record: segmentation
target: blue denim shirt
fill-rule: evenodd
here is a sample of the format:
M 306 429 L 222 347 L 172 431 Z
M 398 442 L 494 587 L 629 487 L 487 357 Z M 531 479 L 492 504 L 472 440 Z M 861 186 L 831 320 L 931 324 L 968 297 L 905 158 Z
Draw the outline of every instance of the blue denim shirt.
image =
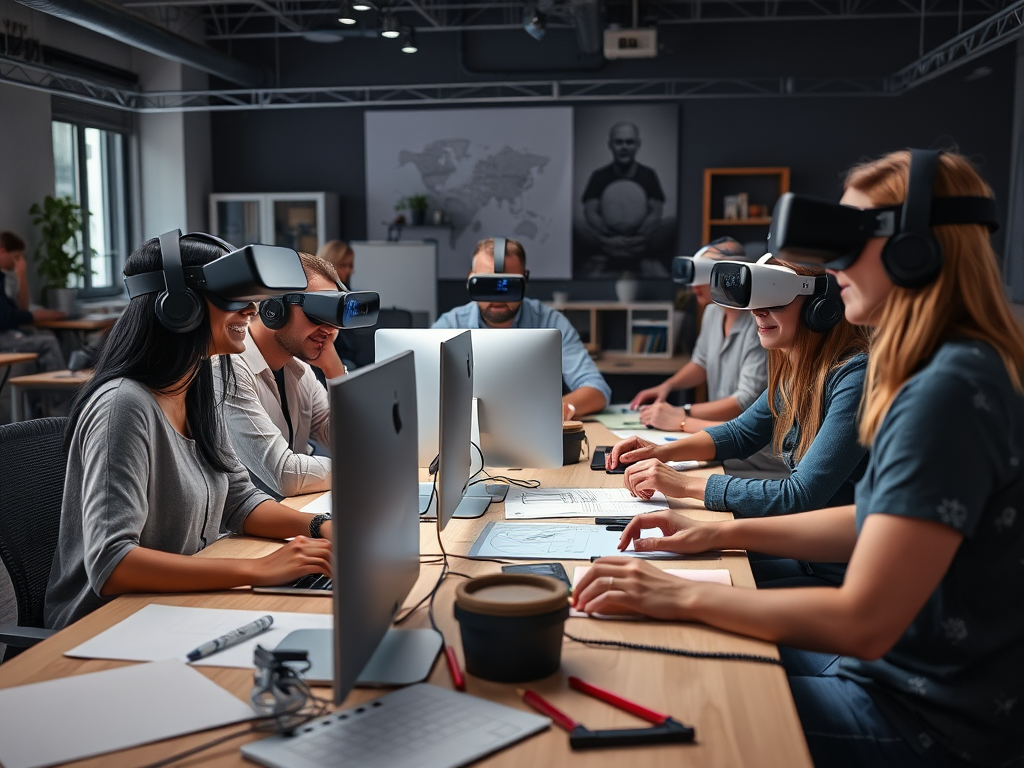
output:
M 558 329 L 562 336 L 562 373 L 565 384 L 571 392 L 583 387 L 591 387 L 603 393 L 607 404 L 611 399 L 611 390 L 583 345 L 576 330 L 564 315 L 533 298 L 524 298 L 519 311 L 514 318 L 512 327 L 532 329 L 549 328 Z M 487 327 L 482 321 L 477 303 L 471 302 L 442 314 L 434 324 L 433 328 L 448 329 L 470 329 Z
M 741 517 L 773 516 L 854 503 L 854 484 L 863 476 L 868 462 L 868 450 L 857 442 L 857 414 L 862 393 L 867 361 L 867 355 L 858 355 L 830 374 L 825 386 L 823 419 L 820 428 L 809 449 L 799 462 L 793 460 L 793 450 L 799 438 L 798 424 L 784 437 L 783 458 L 791 470 L 790 477 L 779 480 L 742 479 L 726 475 L 708 477 L 704 498 L 707 509 L 732 511 Z M 716 444 L 716 460 L 747 457 L 771 442 L 775 420 L 770 410 L 766 390 L 755 403 L 737 418 L 706 430 Z

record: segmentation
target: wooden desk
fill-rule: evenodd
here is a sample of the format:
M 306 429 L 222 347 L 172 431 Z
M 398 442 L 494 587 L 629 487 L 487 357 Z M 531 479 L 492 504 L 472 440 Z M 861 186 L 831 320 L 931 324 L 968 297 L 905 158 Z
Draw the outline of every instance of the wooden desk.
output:
M 66 370 L 45 372 L 10 378 L 11 394 L 12 422 L 21 421 L 23 397 L 28 389 L 64 390 L 74 390 L 91 379 L 93 374 L 92 369 L 73 372 Z
M 65 330 L 89 332 L 108 329 L 112 327 L 118 318 L 117 314 L 100 318 L 92 317 L 74 319 L 46 320 L 36 321 L 32 324 L 36 327 L 57 330 Z
M 671 357 L 662 357 L 619 354 L 605 351 L 601 356 L 594 361 L 599 371 L 606 375 L 613 374 L 656 375 L 671 376 L 690 360 L 690 355 L 679 355 Z
M 571 753 L 566 734 L 556 726 L 475 764 L 498 768 L 555 766 L 559 768 L 621 766 L 627 761 L 652 768 L 711 766 L 726 768 L 767 765 L 812 766 L 783 669 L 749 662 L 692 659 L 627 650 L 597 649 L 565 640 L 561 669 L 553 676 L 528 684 L 572 717 L 593 727 L 641 727 L 643 723 L 616 709 L 568 689 L 565 678 L 573 674 L 696 727 L 697 743 Z M 150 603 L 218 608 L 330 612 L 332 602 L 327 598 L 260 595 L 241 589 L 224 592 L 182 595 L 142 595 L 121 597 L 0 667 L 0 688 L 122 666 L 125 662 L 65 658 L 62 653 L 102 631 Z M 697 650 L 776 654 L 774 646 L 696 625 L 663 622 L 569 619 L 566 629 L 577 636 L 598 639 L 619 639 Z M 234 726 L 81 761 L 81 766 L 139 766 L 237 730 Z M 511 470 L 513 476 L 537 477 L 548 487 L 619 487 L 621 477 L 591 471 L 587 462 L 556 470 Z M 503 519 L 503 505 L 494 505 L 481 520 L 453 520 L 442 534 L 448 553 L 465 554 L 486 521 Z M 273 550 L 280 543 L 246 537 L 223 538 L 197 557 L 256 557 Z M 685 568 L 729 568 L 738 588 L 753 588 L 753 580 L 744 553 L 724 553 L 721 558 L 686 561 Z M 461 651 L 457 622 L 451 612 L 457 576 L 442 585 L 435 603 L 435 615 L 447 641 Z M 219 746 L 188 760 L 189 767 L 252 766 L 241 758 L 237 748 L 248 736 Z M 199 667 L 197 669 L 245 701 L 252 687 L 252 670 Z M 514 685 L 486 682 L 466 675 L 469 693 L 522 708 Z M 405 604 L 411 606 L 428 593 L 436 581 L 440 566 L 423 565 L 420 579 Z M 498 571 L 499 564 L 453 558 L 453 570 L 470 575 Z M 434 524 L 421 524 L 421 553 L 439 553 Z M 439 657 L 429 678 L 434 685 L 452 687 L 445 662 Z M 586 424 L 591 445 L 610 443 L 612 438 L 600 424 Z M 345 702 L 348 706 L 377 696 L 381 691 L 356 689 Z M 405 624 L 411 627 L 430 626 L 423 608 Z M 694 509 L 694 516 L 718 520 L 724 514 Z M 315 495 L 288 500 L 291 506 L 300 507 Z M 678 502 L 672 506 L 695 508 L 694 504 Z M 568 572 L 580 562 L 566 562 Z M 680 567 L 679 560 L 664 565 Z

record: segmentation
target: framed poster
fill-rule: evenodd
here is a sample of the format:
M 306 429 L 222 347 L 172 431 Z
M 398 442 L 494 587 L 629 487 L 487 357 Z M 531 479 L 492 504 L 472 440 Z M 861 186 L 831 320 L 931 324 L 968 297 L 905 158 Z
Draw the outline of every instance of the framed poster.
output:
M 645 278 L 668 277 L 677 242 L 678 202 L 678 107 L 674 105 L 618 105 L 576 108 L 574 119 L 573 250 L 573 278 L 616 278 L 626 273 Z
M 395 205 L 401 198 L 422 193 L 430 199 L 424 227 L 403 227 L 402 239 L 436 238 L 438 245 L 438 279 L 465 279 L 477 241 L 501 235 L 522 242 L 531 276 L 543 279 L 565 279 L 571 276 L 571 225 L 573 116 L 571 107 L 367 111 L 365 115 L 367 230 L 370 239 L 385 239 L 389 223 L 396 219 Z

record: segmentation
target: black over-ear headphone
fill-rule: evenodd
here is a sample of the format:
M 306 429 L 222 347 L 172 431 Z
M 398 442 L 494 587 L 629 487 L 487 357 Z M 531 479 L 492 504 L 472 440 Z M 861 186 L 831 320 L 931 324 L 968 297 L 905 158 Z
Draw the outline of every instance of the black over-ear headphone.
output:
M 931 228 L 931 213 L 934 182 L 940 151 L 912 149 L 906 198 L 903 204 L 899 231 L 890 237 L 881 254 L 882 263 L 892 283 L 905 288 L 919 288 L 935 280 L 941 270 L 943 257 L 941 247 Z
M 803 321 L 810 330 L 817 333 L 824 333 L 832 329 L 840 322 L 844 315 L 845 306 L 840 296 L 840 288 L 834 276 L 828 274 L 816 278 L 817 282 L 815 293 L 805 299 L 802 314 Z M 824 280 L 824 290 L 819 292 L 822 286 Z
M 179 242 L 182 236 L 180 229 L 162 234 L 159 238 L 164 289 L 160 291 L 156 299 L 155 310 L 156 317 L 163 326 L 174 333 L 185 333 L 196 329 L 201 323 L 205 315 L 205 303 L 201 296 L 186 285 L 184 266 L 182 262 Z M 206 241 L 224 248 L 228 252 L 233 250 L 232 246 L 220 238 L 204 233 L 189 233 L 189 237 Z
M 287 321 L 287 312 L 285 303 L 282 297 L 275 297 L 261 302 L 259 308 L 259 315 L 261 320 L 268 329 L 275 330 L 283 328 Z

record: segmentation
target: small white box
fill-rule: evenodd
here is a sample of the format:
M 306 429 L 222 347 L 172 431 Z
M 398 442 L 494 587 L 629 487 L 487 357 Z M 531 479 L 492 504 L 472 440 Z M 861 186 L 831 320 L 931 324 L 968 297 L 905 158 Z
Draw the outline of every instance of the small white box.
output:
M 642 29 L 628 29 L 608 30 L 604 31 L 604 55 L 606 59 L 633 58 L 652 58 L 657 56 L 657 28 L 644 28 Z

